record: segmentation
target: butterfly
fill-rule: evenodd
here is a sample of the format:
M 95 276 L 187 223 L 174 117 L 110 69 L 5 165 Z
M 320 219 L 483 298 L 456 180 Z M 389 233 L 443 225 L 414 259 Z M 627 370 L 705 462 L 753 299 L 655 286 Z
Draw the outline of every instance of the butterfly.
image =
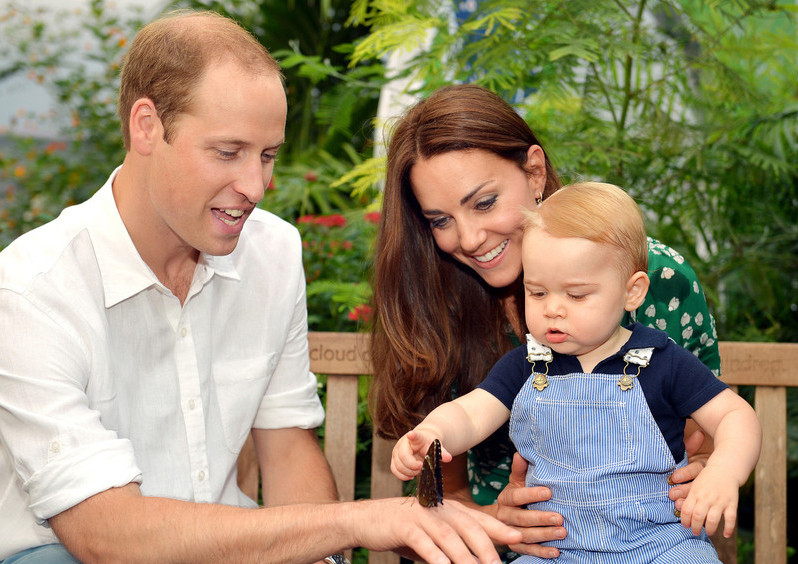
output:
M 443 505 L 443 485 L 441 465 L 441 444 L 439 440 L 435 439 L 428 449 L 421 472 L 419 476 L 416 495 L 421 505 L 425 507 L 434 507 L 439 504 Z

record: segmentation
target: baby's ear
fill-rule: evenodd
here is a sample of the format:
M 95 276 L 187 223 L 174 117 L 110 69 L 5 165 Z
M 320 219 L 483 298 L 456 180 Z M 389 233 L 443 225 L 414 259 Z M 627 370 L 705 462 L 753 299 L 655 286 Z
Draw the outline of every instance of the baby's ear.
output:
M 634 311 L 642 304 L 646 296 L 650 283 L 649 278 L 645 272 L 637 271 L 630 276 L 626 284 L 626 296 L 625 307 L 626 311 Z

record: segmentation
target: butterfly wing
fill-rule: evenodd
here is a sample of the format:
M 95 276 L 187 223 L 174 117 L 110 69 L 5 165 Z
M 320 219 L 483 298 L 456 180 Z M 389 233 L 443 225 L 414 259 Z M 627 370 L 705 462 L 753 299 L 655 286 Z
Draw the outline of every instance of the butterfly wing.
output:
M 439 504 L 443 504 L 443 485 L 441 463 L 441 442 L 436 438 L 431 444 L 426 455 L 421 473 L 419 476 L 417 490 L 417 497 L 422 506 L 429 507 L 434 507 Z

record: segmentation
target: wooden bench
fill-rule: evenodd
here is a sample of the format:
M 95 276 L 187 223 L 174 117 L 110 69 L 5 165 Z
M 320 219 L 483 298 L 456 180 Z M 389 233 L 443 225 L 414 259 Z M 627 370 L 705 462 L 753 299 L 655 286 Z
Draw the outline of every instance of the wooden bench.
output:
M 798 386 L 798 344 L 774 343 L 720 342 L 723 380 L 733 386 L 755 386 L 755 408 L 762 425 L 764 437 L 761 456 L 754 474 L 754 517 L 755 563 L 760 564 L 787 564 L 786 539 L 787 507 L 786 478 L 787 450 L 786 387 Z M 309 333 L 311 371 L 327 375 L 326 421 L 324 447 L 339 489 L 341 500 L 354 500 L 356 476 L 355 463 L 357 429 L 358 376 L 370 374 L 368 354 L 368 335 L 352 333 Z M 401 496 L 401 483 L 388 471 L 392 443 L 375 437 L 372 453 L 370 498 Z M 245 448 L 239 461 L 239 484 L 248 495 L 257 501 L 259 473 L 251 441 Z M 736 539 L 724 539 L 716 534 L 713 539 L 724 564 L 736 564 Z M 370 553 L 369 564 L 397 563 L 399 559 L 394 553 Z

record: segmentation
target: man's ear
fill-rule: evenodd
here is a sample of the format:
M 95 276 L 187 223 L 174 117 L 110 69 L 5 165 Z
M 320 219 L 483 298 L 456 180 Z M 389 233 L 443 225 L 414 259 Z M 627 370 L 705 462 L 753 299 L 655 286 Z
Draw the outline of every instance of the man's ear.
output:
M 626 284 L 626 294 L 625 307 L 626 311 L 633 311 L 639 307 L 643 303 L 650 285 L 650 281 L 648 276 L 645 272 L 637 271 L 630 276 Z
M 163 126 L 156 109 L 153 101 L 148 98 L 140 98 L 133 105 L 131 109 L 129 120 L 131 144 L 131 150 L 135 151 L 143 155 L 149 155 L 155 143 L 163 138 Z

